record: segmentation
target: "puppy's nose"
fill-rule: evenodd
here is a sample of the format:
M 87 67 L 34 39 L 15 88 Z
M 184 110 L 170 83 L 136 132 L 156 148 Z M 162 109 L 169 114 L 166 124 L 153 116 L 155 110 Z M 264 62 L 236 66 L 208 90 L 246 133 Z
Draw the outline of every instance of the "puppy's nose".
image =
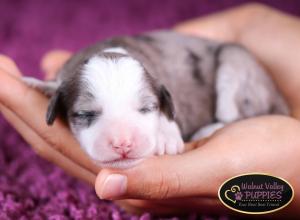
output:
M 114 151 L 123 156 L 127 156 L 130 152 L 132 149 L 132 143 L 127 141 L 116 141 L 118 142 L 113 142 L 112 145 L 112 149 L 113 147 Z

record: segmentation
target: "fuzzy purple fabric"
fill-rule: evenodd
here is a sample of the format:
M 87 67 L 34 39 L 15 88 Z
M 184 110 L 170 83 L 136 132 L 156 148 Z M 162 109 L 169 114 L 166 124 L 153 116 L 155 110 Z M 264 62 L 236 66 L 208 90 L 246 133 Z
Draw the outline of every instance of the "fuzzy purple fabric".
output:
M 212 12 L 245 2 L 241 0 L 222 0 L 218 1 L 196 0 L 175 1 L 171 0 L 160 1 L 156 0 L 135 0 L 130 1 L 120 0 L 69 1 L 55 0 L 48 1 L 36 0 L 0 0 L 0 52 L 13 58 L 25 74 L 42 78 L 42 74 L 39 69 L 39 62 L 43 54 L 52 49 L 59 48 L 74 51 L 99 40 L 112 36 L 135 33 L 158 28 L 168 28 L 180 21 Z M 50 219 L 54 220 L 63 219 L 154 219 L 148 212 L 138 217 L 127 213 L 113 203 L 99 200 L 94 193 L 94 189 L 82 182 L 68 175 L 59 168 L 38 157 L 9 124 L 1 116 L 0 121 L 0 130 L 1 134 L 0 143 L 0 220 L 11 219 Z M 266 0 L 265 3 L 296 15 L 300 15 L 300 2 L 296 0 L 292 1 Z M 212 217 L 190 214 L 187 219 L 212 219 Z M 229 219 L 226 217 L 213 217 L 217 219 Z M 171 219 L 179 219 L 175 217 Z

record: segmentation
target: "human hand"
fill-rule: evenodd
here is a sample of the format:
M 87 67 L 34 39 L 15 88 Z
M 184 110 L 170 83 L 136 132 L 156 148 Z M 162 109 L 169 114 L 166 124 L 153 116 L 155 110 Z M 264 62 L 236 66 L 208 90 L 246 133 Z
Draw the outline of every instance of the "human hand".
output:
M 132 200 L 122 204 L 133 211 L 144 210 L 160 213 L 174 213 L 177 211 L 186 212 L 190 209 L 207 212 L 213 212 L 224 211 L 216 197 L 216 186 L 226 178 L 241 172 L 247 172 L 256 167 L 249 166 L 249 161 L 244 157 L 236 158 L 232 160 L 232 154 L 225 155 L 228 161 L 222 162 L 224 155 L 219 154 L 220 147 L 214 147 L 215 140 L 224 145 L 224 149 L 239 149 L 244 156 L 244 151 L 253 156 L 253 151 L 244 146 L 251 143 L 245 143 L 241 146 L 238 146 L 239 142 L 230 142 L 230 136 L 224 135 L 244 128 L 248 126 L 240 122 L 233 126 L 239 126 L 234 129 L 229 127 L 224 129 L 209 139 L 208 142 L 202 141 L 198 144 L 195 143 L 187 146 L 200 148 L 185 154 L 172 157 L 166 156 L 159 158 L 151 158 L 132 170 L 125 171 L 134 173 L 143 172 L 150 175 L 145 180 L 149 180 L 148 185 L 141 180 L 138 194 L 130 189 L 123 198 L 134 198 L 155 199 L 155 191 L 159 192 L 157 187 L 153 189 L 153 194 L 147 186 L 152 187 L 151 183 L 155 183 L 160 182 L 159 175 L 152 176 L 151 167 L 158 168 L 159 173 L 164 173 L 166 167 L 173 167 L 174 162 L 184 165 L 183 168 L 189 168 L 189 164 L 202 163 L 195 167 L 190 166 L 190 171 L 186 174 L 191 174 L 193 167 L 193 174 L 200 165 L 204 169 L 200 169 L 198 174 L 202 174 L 208 181 L 204 184 L 211 183 L 207 186 L 201 184 L 204 182 L 192 182 L 195 188 L 199 187 L 201 189 L 190 198 L 185 197 L 188 193 L 192 193 L 193 188 L 189 191 L 182 190 L 184 193 L 176 195 L 171 191 L 168 198 L 173 198 L 158 202 L 152 201 Z M 56 127 L 50 128 L 45 126 L 44 119 L 47 100 L 37 92 L 27 87 L 21 83 L 14 77 L 6 73 L 12 71 L 0 71 L 1 82 L 6 82 L 9 88 L 5 87 L 0 89 L 0 100 L 6 107 L 1 106 L 1 110 L 9 120 L 39 154 L 57 164 L 76 176 L 84 179 L 92 184 L 99 169 L 92 164 L 84 155 L 77 144 L 73 142 L 73 138 L 61 122 L 57 122 Z M 296 167 L 283 176 L 281 170 L 276 170 L 277 162 L 275 167 L 270 167 L 270 159 L 276 158 L 280 155 L 270 157 L 269 151 L 258 158 L 263 159 L 263 155 L 267 155 L 267 164 L 259 163 L 256 171 L 269 170 L 273 173 L 284 177 L 294 185 L 299 184 L 299 180 L 293 180 L 291 177 L 295 172 Z M 116 171 L 114 170 L 102 170 L 97 179 L 96 186 L 96 190 L 101 197 L 105 197 L 104 181 L 109 173 Z M 282 140 L 278 137 L 278 133 L 273 133 L 269 136 L 275 136 L 277 141 L 285 148 L 277 151 L 282 152 L 284 149 L 290 153 L 294 150 L 294 146 L 284 146 L 288 144 L 300 143 L 295 140 L 291 143 L 286 141 L 289 136 L 294 138 L 294 133 L 289 134 Z M 298 131 L 297 122 L 292 119 L 284 117 L 280 117 L 280 126 L 287 126 Z M 277 123 L 277 117 L 273 116 L 272 119 L 259 118 L 260 125 L 266 128 L 266 130 L 271 132 L 269 121 L 274 119 Z M 261 141 L 257 140 L 258 147 L 265 147 L 264 136 Z M 172 189 L 168 180 L 160 187 Z M 135 183 L 128 175 L 128 189 Z M 17 88 L 12 96 L 8 94 L 11 87 Z M 202 156 L 200 158 L 190 157 L 193 154 Z M 166 166 L 162 168 L 155 166 L 161 164 Z M 233 166 L 236 164 L 243 164 L 243 167 Z M 194 158 L 194 161 L 186 161 L 187 158 L 191 159 Z M 35 103 L 35 108 L 32 110 L 32 103 Z M 251 139 L 256 139 L 255 132 Z M 222 165 L 221 168 L 217 169 L 216 165 Z M 25 112 L 18 110 L 28 108 Z M 299 155 L 296 150 L 293 156 Z M 74 146 L 71 153 L 70 145 Z M 276 149 L 277 144 L 274 148 L 270 147 L 267 149 Z M 288 207 L 294 207 L 295 202 Z M 38 116 L 32 119 L 32 115 Z M 246 135 L 250 131 L 246 129 Z M 235 139 L 243 139 L 236 136 Z M 234 144 L 233 148 L 228 144 Z M 287 169 L 284 165 L 281 169 Z M 14 101 L 16 96 L 20 97 Z M 152 197 L 148 196 L 151 192 Z M 15 112 L 13 114 L 9 109 Z M 29 94 L 23 95 L 24 92 Z M 249 151 L 245 151 L 244 147 Z M 141 170 L 136 170 L 140 167 Z M 210 165 L 212 168 L 208 169 Z
M 22 75 L 15 63 L 9 58 L 0 54 L 0 82 L 2 83 L 0 89 L 0 110 L 3 115 L 10 123 L 31 146 L 34 151 L 40 156 L 64 169 L 68 173 L 94 186 L 95 180 L 100 168 L 94 165 L 93 163 L 83 152 L 65 124 L 60 121 L 59 119 L 55 121 L 54 125 L 50 127 L 45 124 L 45 115 L 48 103 L 47 99 L 44 95 L 22 83 L 20 79 Z M 42 60 L 42 69 L 46 74 L 45 79 L 53 79 L 57 71 L 70 56 L 70 52 L 60 51 L 54 51 L 48 53 Z M 192 148 L 192 145 L 187 144 L 186 149 Z M 122 206 L 125 206 L 126 202 L 122 201 Z
M 122 206 L 134 212 L 148 211 L 165 214 L 198 210 L 200 212 L 225 212 L 224 208 L 217 199 L 217 188 L 225 179 L 234 175 L 252 170 L 271 173 L 284 177 L 295 186 L 300 185 L 294 174 L 299 166 L 297 162 L 299 155 L 296 148 L 299 143 L 297 136 L 300 128 L 297 121 L 281 116 L 269 116 L 244 121 L 231 125 L 220 131 L 210 138 L 187 146 L 196 149 L 182 155 L 172 156 L 166 156 L 159 158 L 151 158 L 135 168 L 117 173 L 127 175 L 128 181 L 126 194 L 118 198 L 142 198 L 147 200 L 132 200 L 122 201 Z M 46 104 L 43 96 L 19 82 L 13 75 L 9 75 L 2 70 L 0 74 L 1 82 L 5 81 L 10 87 L 0 88 L 0 99 L 7 106 L 4 110 L 2 105 L 1 110 L 15 127 L 40 155 L 62 167 L 72 174 L 93 184 L 98 168 L 89 166 L 90 162 L 85 160 L 81 151 L 76 149 L 77 145 L 74 145 L 75 149 L 73 156 L 69 154 L 73 139 L 69 134 L 61 136 L 65 129 L 64 125 L 56 125 L 55 129 L 44 127 L 43 120 Z M 105 180 L 109 174 L 117 172 L 116 170 L 103 170 L 97 178 L 96 187 L 97 192 L 100 197 L 114 199 L 105 188 Z M 27 108 L 32 109 L 32 102 L 41 107 L 32 114 L 17 110 Z M 10 67 L 8 72 L 19 74 L 15 65 L 4 65 Z M 288 159 L 293 166 L 286 170 L 285 163 Z M 9 95 L 12 85 L 15 89 L 16 94 Z M 57 137 L 64 137 L 64 143 L 61 143 Z M 165 199 L 161 201 L 147 201 L 149 199 Z M 252 154 L 256 151 L 261 151 L 261 155 Z M 6 108 L 14 109 L 15 115 Z M 19 101 L 11 98 L 21 96 Z M 275 132 L 280 141 L 273 137 Z M 282 163 L 269 163 L 274 160 Z M 282 127 L 287 128 L 282 132 Z M 33 114 L 37 118 L 31 118 Z M 295 192 L 299 191 L 295 187 Z M 282 134 L 279 138 L 278 133 Z
M 300 124 L 297 120 L 283 116 L 263 116 L 234 123 L 217 132 L 206 141 L 194 145 L 195 149 L 180 155 L 150 158 L 138 166 L 125 170 L 115 170 L 105 169 L 101 170 L 97 178 L 95 187 L 99 198 L 116 200 L 123 199 L 144 199 L 149 201 L 132 200 L 127 203 L 134 210 L 140 209 L 160 213 L 173 213 L 195 211 L 207 213 L 214 213 L 225 212 L 224 208 L 218 199 L 217 192 L 221 184 L 227 179 L 240 174 L 252 172 L 260 172 L 267 173 L 284 178 L 290 182 L 294 188 L 295 194 L 294 201 L 285 209 L 272 215 L 276 216 L 285 215 L 294 216 L 299 213 L 299 209 L 294 208 L 300 204 L 300 179 L 298 175 L 300 168 L 300 140 L 299 136 Z
M 46 97 L 37 91 L 25 85 L 20 79 L 21 73 L 13 61 L 6 56 L 0 55 L 0 80 L 1 84 L 0 95 L 0 110 L 3 115 L 11 124 L 23 137 L 32 147 L 35 152 L 44 158 L 58 165 L 74 176 L 80 178 L 93 185 L 96 175 L 99 170 L 82 151 L 69 130 L 65 124 L 58 120 L 52 127 L 47 126 L 45 122 L 45 117 L 48 101 Z M 45 78 L 51 78 L 58 68 L 67 58 L 69 54 L 62 52 L 56 52 L 48 54 L 43 63 L 43 69 L 48 73 Z
M 295 131 L 299 131 L 298 121 L 285 117 L 271 116 L 246 120 L 225 128 L 210 138 L 207 142 L 191 152 L 177 156 L 167 156 L 160 158 L 152 158 L 139 166 L 124 172 L 103 169 L 97 177 L 96 190 L 100 198 L 122 199 L 127 198 L 149 199 L 153 201 L 132 200 L 127 205 L 132 204 L 131 209 L 148 210 L 166 213 L 173 213 L 186 211 L 215 212 L 221 211 L 222 207 L 217 199 L 217 189 L 225 179 L 242 173 L 253 172 L 265 172 L 284 177 L 293 184 L 296 192 L 300 182 L 297 177 L 298 167 L 297 159 L 299 155 L 299 140 Z M 298 75 L 299 63 L 295 59 L 300 56 L 299 50 L 292 49 L 299 46 L 299 39 L 293 36 L 300 36 L 300 23 L 298 19 L 261 5 L 251 4 L 183 23 L 176 26 L 175 30 L 188 34 L 210 38 L 225 42 L 235 42 L 243 45 L 253 52 L 267 69 L 271 72 L 272 76 L 289 103 L 294 117 L 300 118 L 300 100 L 298 96 L 298 89 L 300 85 L 300 79 Z M 120 190 L 116 183 L 109 184 L 108 176 L 114 173 L 121 174 L 126 177 L 115 176 L 127 183 L 127 187 L 123 196 L 115 197 L 112 195 Z M 298 211 L 294 208 L 299 202 L 299 193 L 292 204 L 281 212 L 275 213 L 274 217 L 287 212 L 291 216 L 296 216 Z M 293 162 L 286 164 L 285 160 L 291 159 Z M 274 32 L 280 33 L 278 37 L 274 37 Z M 287 136 L 281 136 L 283 131 Z M 281 155 L 288 156 L 283 159 Z M 239 135 L 242 130 L 244 135 Z M 106 185 L 110 185 L 107 190 Z

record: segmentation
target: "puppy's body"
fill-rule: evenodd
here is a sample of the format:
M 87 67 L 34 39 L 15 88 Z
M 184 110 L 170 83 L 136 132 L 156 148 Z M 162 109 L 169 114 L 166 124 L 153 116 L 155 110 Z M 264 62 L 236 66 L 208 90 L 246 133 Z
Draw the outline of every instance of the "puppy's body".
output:
M 81 51 L 72 57 L 59 72 L 55 87 L 54 82 L 45 84 L 29 80 L 31 84 L 51 93 L 55 92 L 50 102 L 47 119 L 51 124 L 58 112 L 66 116 L 72 130 L 87 153 L 102 165 L 118 167 L 124 167 L 121 161 L 127 161 L 129 165 L 133 165 L 131 159 L 139 159 L 155 154 L 172 154 L 181 152 L 184 148 L 180 133 L 184 140 L 195 139 L 208 135 L 225 124 L 244 118 L 266 114 L 288 114 L 288 108 L 269 77 L 250 54 L 245 49 L 235 45 L 218 43 L 203 39 L 181 35 L 170 31 L 160 31 L 129 37 L 116 38 L 99 43 Z M 97 113 L 97 119 L 101 125 L 97 126 L 98 122 L 78 121 L 78 112 L 83 111 Z M 112 148 L 115 154 L 104 153 Z M 107 133 L 97 138 L 97 132 Z M 136 109 L 140 114 L 133 113 Z

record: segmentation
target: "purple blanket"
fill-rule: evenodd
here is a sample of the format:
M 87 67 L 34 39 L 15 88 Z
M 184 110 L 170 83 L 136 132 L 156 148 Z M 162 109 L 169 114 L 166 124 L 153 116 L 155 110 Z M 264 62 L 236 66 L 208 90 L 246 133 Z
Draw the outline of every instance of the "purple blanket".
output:
M 110 36 L 135 33 L 147 30 L 162 28 L 168 28 L 180 21 L 212 12 L 245 2 L 241 0 L 222 0 L 218 1 L 198 0 L 187 0 L 183 1 L 167 0 L 163 1 L 153 0 L 135 0 L 130 1 L 120 0 L 69 1 L 55 0 L 48 1 L 36 0 L 0 0 L 0 52 L 8 55 L 14 59 L 25 74 L 41 78 L 42 74 L 39 69 L 39 62 L 42 55 L 51 49 L 60 48 L 75 51 L 89 44 Z M 152 219 L 151 215 L 146 213 L 141 216 L 132 216 L 110 202 L 99 200 L 94 193 L 94 189 L 82 182 L 69 176 L 57 167 L 38 157 L 16 132 L 1 116 L 0 121 L 0 130 L 1 134 L 0 143 L 0 219 L 87 219 Z M 300 15 L 300 2 L 296 0 L 292 1 L 269 0 L 264 2 L 296 15 Z M 186 218 L 193 219 L 201 218 L 210 220 L 211 217 L 199 216 L 192 214 Z M 228 219 L 224 217 L 215 217 L 219 219 Z

